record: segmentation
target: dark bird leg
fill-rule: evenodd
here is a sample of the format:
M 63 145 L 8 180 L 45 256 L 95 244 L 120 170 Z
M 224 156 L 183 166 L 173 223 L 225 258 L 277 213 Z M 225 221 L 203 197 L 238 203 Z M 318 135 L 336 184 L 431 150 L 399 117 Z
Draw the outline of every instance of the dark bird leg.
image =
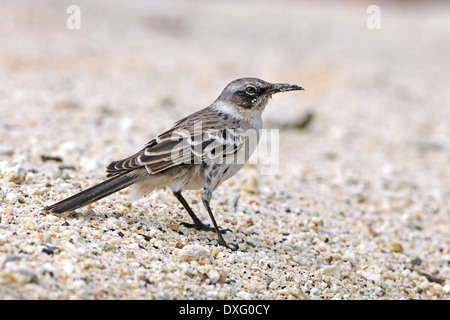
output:
M 218 236 L 218 243 L 223 246 L 233 251 L 236 251 L 239 247 L 238 245 L 234 245 L 231 247 L 227 244 L 222 235 L 223 231 L 219 228 L 216 222 L 213 214 L 210 207 L 210 201 L 212 193 L 211 189 L 207 188 L 206 186 L 202 194 L 202 199 L 203 203 L 207 210 L 216 232 Z
M 184 222 L 180 224 L 189 228 L 194 228 L 198 230 L 212 231 L 216 231 L 216 229 L 215 228 L 203 223 L 197 216 L 190 207 L 186 200 L 184 198 L 181 193 L 181 191 L 176 191 L 178 192 L 173 192 L 174 195 L 180 202 L 189 214 L 193 221 L 193 223 L 192 224 Z M 221 229 L 220 231 L 221 233 L 225 233 L 231 230 L 227 229 Z

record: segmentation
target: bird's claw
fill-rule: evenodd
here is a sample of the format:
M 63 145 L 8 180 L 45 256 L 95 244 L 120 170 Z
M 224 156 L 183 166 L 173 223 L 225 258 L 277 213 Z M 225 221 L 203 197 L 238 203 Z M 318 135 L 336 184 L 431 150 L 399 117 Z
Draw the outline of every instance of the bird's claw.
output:
M 198 230 L 211 231 L 215 232 L 216 231 L 214 227 L 212 227 L 209 225 L 201 223 L 190 223 L 182 222 L 181 225 L 186 227 L 189 228 L 194 228 Z M 229 229 L 224 229 L 220 227 L 219 228 L 219 232 L 223 234 L 224 234 L 228 231 L 232 231 Z
M 223 246 L 231 250 L 232 251 L 237 251 L 239 249 L 239 245 L 237 244 L 232 244 L 228 245 L 225 241 L 223 242 L 219 241 L 218 243 Z
M 189 228 L 194 228 L 198 230 L 211 231 L 216 232 L 215 228 L 201 222 L 191 223 L 189 223 L 183 222 L 179 224 Z M 239 249 L 239 245 L 235 244 L 229 245 L 226 242 L 223 238 L 221 234 L 225 234 L 228 231 L 232 231 L 229 229 L 224 229 L 220 227 L 219 228 L 219 235 L 218 244 L 227 248 L 231 250 L 232 251 L 236 251 Z

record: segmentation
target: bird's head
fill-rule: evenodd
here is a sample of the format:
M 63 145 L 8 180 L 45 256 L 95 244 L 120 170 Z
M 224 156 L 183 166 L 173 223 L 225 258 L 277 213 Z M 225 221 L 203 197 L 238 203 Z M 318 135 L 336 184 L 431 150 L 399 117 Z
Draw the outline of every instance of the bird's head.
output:
M 304 90 L 303 88 L 297 85 L 282 83 L 270 83 L 257 78 L 240 78 L 242 79 L 237 79 L 228 84 L 222 92 L 218 99 L 219 101 L 229 103 L 240 109 L 251 110 L 249 109 L 263 111 L 269 99 L 274 94 L 280 92 L 284 92 L 298 90 Z

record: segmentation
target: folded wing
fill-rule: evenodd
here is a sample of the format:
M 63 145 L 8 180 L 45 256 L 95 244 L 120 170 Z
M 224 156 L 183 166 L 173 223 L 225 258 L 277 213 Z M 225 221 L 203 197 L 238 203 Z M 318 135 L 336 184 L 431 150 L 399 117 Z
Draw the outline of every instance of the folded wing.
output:
M 146 144 L 142 150 L 135 154 L 127 158 L 110 163 L 107 167 L 107 177 L 116 176 L 140 168 L 145 167 L 148 173 L 155 174 L 176 166 L 180 166 L 214 162 L 232 162 L 238 151 L 241 150 L 247 139 L 245 131 L 236 120 L 229 117 L 214 110 L 205 113 L 206 109 L 202 113 L 198 112 L 175 123 L 174 127 L 160 135 Z

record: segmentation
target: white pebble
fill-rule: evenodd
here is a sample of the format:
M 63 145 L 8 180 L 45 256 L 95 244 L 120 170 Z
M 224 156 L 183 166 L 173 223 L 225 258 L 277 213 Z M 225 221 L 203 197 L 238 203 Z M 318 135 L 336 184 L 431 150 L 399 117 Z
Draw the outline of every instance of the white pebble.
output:
M 211 259 L 211 255 L 209 251 L 209 250 L 202 246 L 198 245 L 185 245 L 179 252 L 180 258 L 185 261 L 200 261 L 206 259 Z
M 80 166 L 86 171 L 93 171 L 97 169 L 103 168 L 104 164 L 102 163 L 98 160 L 92 158 L 83 157 L 80 161 Z
M 20 164 L 14 165 L 11 164 L 7 161 L 4 161 L 0 162 L 0 172 L 2 176 L 3 174 L 3 180 L 9 182 L 19 183 L 24 181 L 27 173 L 26 169 L 19 165 Z
M 236 294 L 237 298 L 244 300 L 250 300 L 251 298 L 251 294 L 249 292 L 245 291 L 241 291 Z
M 355 264 L 357 263 L 357 259 L 354 253 L 349 251 L 346 251 L 342 257 L 342 260 L 351 262 Z
M 214 297 L 218 295 L 218 291 L 214 290 L 210 290 L 212 291 L 206 291 L 205 293 L 207 297 Z
M 445 284 L 447 285 L 443 286 L 443 291 L 446 293 L 450 293 L 450 284 Z
M 59 146 L 59 151 L 64 155 L 74 152 L 76 150 L 76 146 L 75 142 L 71 141 L 67 141 Z
M 12 192 L 11 192 L 7 194 L 5 198 L 5 201 L 10 202 L 8 203 L 13 204 L 17 202 L 18 198 L 17 194 L 16 194 Z

